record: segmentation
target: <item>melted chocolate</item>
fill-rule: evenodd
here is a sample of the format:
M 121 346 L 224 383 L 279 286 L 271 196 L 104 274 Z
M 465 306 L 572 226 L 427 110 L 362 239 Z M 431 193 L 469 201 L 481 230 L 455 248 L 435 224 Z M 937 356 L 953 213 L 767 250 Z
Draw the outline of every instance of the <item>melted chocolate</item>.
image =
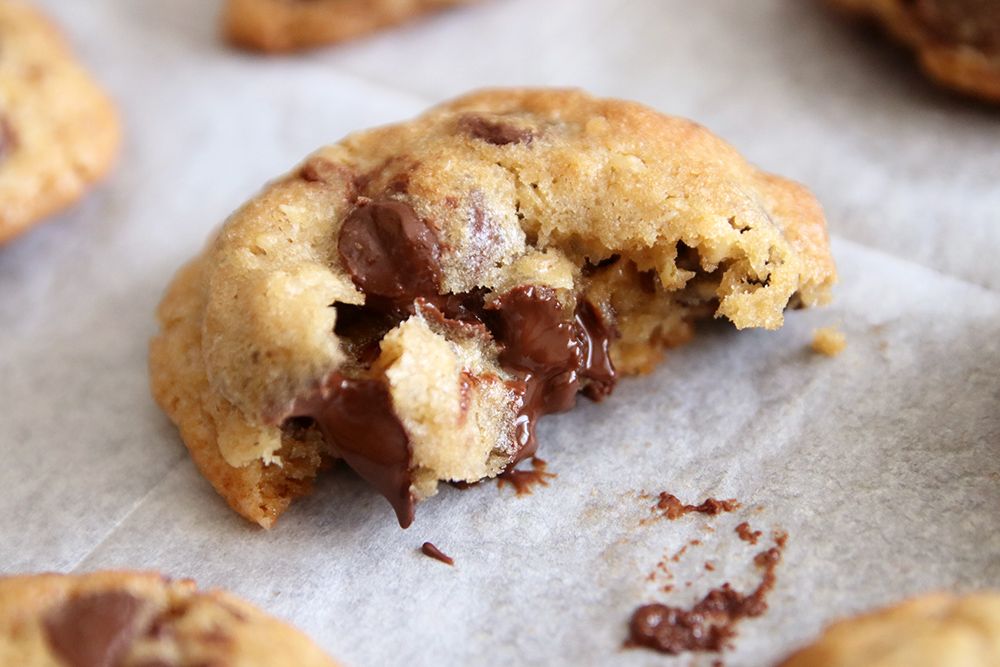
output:
M 675 496 L 666 492 L 661 492 L 656 502 L 651 509 L 655 513 L 670 520 L 674 520 L 688 513 L 700 513 L 714 516 L 724 512 L 731 512 L 742 507 L 735 499 L 718 500 L 710 497 L 698 505 L 686 505 Z
M 519 470 L 512 467 L 507 469 L 497 477 L 498 488 L 502 488 L 508 484 L 514 488 L 516 495 L 530 495 L 535 486 L 548 486 L 548 480 L 557 477 L 555 473 L 547 472 L 547 462 L 534 456 L 531 460 L 532 470 Z
M 609 355 L 609 346 L 614 334 L 589 302 L 581 300 L 572 319 L 568 318 L 554 291 L 550 287 L 520 286 L 508 292 L 489 307 L 498 314 L 491 329 L 503 348 L 499 360 L 506 369 L 520 372 L 522 378 L 515 386 L 522 398 L 516 425 L 516 438 L 519 451 L 515 456 L 512 465 L 534 454 L 537 449 L 535 430 L 538 419 L 543 415 L 572 409 L 576 395 L 581 389 L 591 400 L 601 400 L 612 391 L 617 377 Z
M 424 555 L 442 562 L 450 566 L 454 566 L 454 559 L 445 554 L 433 544 L 429 542 L 425 542 L 421 547 L 421 551 Z
M 345 220 L 338 239 L 338 251 L 354 282 L 366 294 L 364 306 L 338 305 L 336 331 L 359 367 L 367 369 L 378 356 L 381 337 L 417 309 L 442 325 L 471 326 L 491 335 L 501 346 L 499 363 L 516 378 L 508 382 L 519 398 L 515 450 L 509 469 L 536 452 L 535 425 L 542 415 L 572 409 L 578 391 L 597 401 L 612 391 L 617 377 L 608 351 L 615 333 L 594 306 L 581 297 L 574 312 L 567 310 L 551 287 L 518 286 L 486 305 L 482 289 L 463 294 L 439 295 L 441 277 L 440 246 L 434 229 L 406 203 L 384 198 L 361 201 Z M 391 398 L 383 377 L 353 378 L 335 372 L 316 393 L 299 398 L 285 418 L 313 419 L 336 454 L 390 501 L 403 528 L 413 520 L 411 450 L 407 433 L 393 410 Z M 532 471 L 508 473 L 506 479 L 520 492 L 528 475 L 538 484 L 555 475 L 545 472 L 543 462 Z M 302 171 L 303 178 L 318 178 L 320 163 Z M 463 392 L 467 392 L 472 376 L 463 375 Z
M 116 667 L 140 630 L 138 622 L 145 603 L 141 599 L 120 590 L 85 594 L 68 601 L 48 614 L 43 621 L 46 639 L 54 652 L 69 667 Z
M 502 146 L 510 144 L 530 144 L 535 136 L 531 129 L 518 127 L 512 124 L 475 115 L 467 115 L 462 117 L 459 123 L 462 130 L 474 138 L 481 140 L 493 145 Z
M 630 634 L 626 646 L 639 646 L 674 655 L 685 652 L 721 652 L 736 633 L 736 625 L 744 618 L 758 617 L 767 611 L 766 597 L 776 583 L 775 570 L 780 562 L 787 535 L 777 533 L 774 546 L 756 555 L 753 562 L 765 571 L 759 584 L 751 593 L 745 594 L 735 590 L 727 583 L 710 591 L 688 610 L 657 603 L 641 606 L 634 611 L 630 621 Z
M 307 417 L 313 419 L 338 456 L 388 500 L 395 510 L 400 526 L 406 528 L 412 523 L 414 512 L 414 499 L 409 488 L 412 482 L 410 442 L 405 430 L 394 411 L 388 389 L 384 381 L 375 379 L 352 379 L 334 372 L 315 395 L 296 400 L 289 417 Z
M 418 217 L 410 206 L 402 202 L 389 199 L 360 202 L 346 218 L 341 228 L 338 241 L 339 254 L 356 285 L 368 295 L 410 301 L 420 296 L 437 294 L 441 277 L 440 248 L 436 233 L 427 222 Z

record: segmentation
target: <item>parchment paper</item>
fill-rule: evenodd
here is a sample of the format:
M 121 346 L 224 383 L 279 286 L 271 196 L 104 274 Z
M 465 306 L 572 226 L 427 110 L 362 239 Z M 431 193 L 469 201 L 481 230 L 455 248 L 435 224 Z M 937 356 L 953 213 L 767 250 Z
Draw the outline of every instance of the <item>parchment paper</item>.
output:
M 927 590 L 1000 587 L 1000 293 L 1000 113 L 938 92 L 913 72 L 905 55 L 846 25 L 809 0 L 499 0 L 342 48 L 289 58 L 262 58 L 229 51 L 215 39 L 215 3 L 198 0 L 45 0 L 83 56 L 120 102 L 128 127 L 126 151 L 112 180 L 79 207 L 0 251 L 0 573 L 151 567 L 233 590 L 303 629 L 349 665 L 528 664 L 708 665 L 718 656 L 670 657 L 620 648 L 630 610 L 644 601 L 688 604 L 724 580 L 743 590 L 755 584 L 754 548 L 738 540 L 732 528 L 744 519 L 760 530 L 784 529 L 790 538 L 767 615 L 744 623 L 727 665 L 766 665 L 813 636 L 827 620 Z M 637 99 L 708 125 L 765 168 L 809 183 L 827 208 L 842 280 L 831 308 L 791 313 L 781 332 L 742 332 L 715 324 L 648 377 L 623 381 L 611 399 L 543 422 L 541 454 L 559 478 L 525 498 L 489 483 L 467 491 L 448 489 L 419 507 L 415 525 L 400 531 L 387 504 L 345 470 L 334 471 L 268 533 L 234 515 L 196 472 L 174 430 L 149 399 L 145 363 L 155 304 L 173 272 L 237 205 L 308 152 L 355 129 L 405 118 L 445 97 L 487 84 L 581 85 L 596 93 Z M 666 490 L 689 502 L 733 497 L 745 508 L 712 520 L 696 516 L 644 525 L 650 502 L 639 494 Z M 830 324 L 846 332 L 850 347 L 834 360 L 807 351 L 812 330 Z M 646 578 L 658 560 L 699 539 L 672 568 L 675 590 L 667 595 Z M 451 569 L 415 551 L 429 539 L 457 560 Z

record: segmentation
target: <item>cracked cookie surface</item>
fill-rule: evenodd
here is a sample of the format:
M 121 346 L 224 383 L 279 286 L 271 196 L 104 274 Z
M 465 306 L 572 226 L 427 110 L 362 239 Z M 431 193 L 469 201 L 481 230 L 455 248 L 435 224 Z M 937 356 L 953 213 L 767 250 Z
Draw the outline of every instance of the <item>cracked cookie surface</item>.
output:
M 103 177 L 110 167 L 118 148 L 120 131 L 117 114 L 111 102 L 76 61 L 62 37 L 47 19 L 20 0 L 1 0 L 0 5 L 0 242 L 19 234 L 41 219 L 64 208 L 81 197 L 91 184 Z
M 782 663 L 781 667 L 994 667 L 1000 664 L 1000 593 L 978 593 L 965 596 L 946 594 L 926 595 L 882 610 L 837 622 L 828 627 L 814 644 L 801 650 Z
M 387 27 L 405 22 L 429 13 L 475 2 L 480 0 L 227 0 L 223 16 L 223 31 L 229 41 L 241 47 L 270 52 L 283 52 L 310 48 L 354 39 Z
M 822 303 L 835 277 L 822 213 L 815 199 L 801 186 L 757 170 L 704 128 L 627 101 L 597 99 L 571 90 L 496 90 L 479 92 L 436 107 L 415 120 L 357 133 L 318 151 L 235 213 L 203 254 L 179 272 L 159 308 L 161 331 L 150 346 L 153 395 L 175 423 L 203 474 L 239 513 L 267 527 L 328 463 L 341 458 L 392 502 L 402 526 L 412 521 L 414 501 L 435 494 L 439 481 L 472 482 L 495 476 L 535 452 L 534 428 L 539 416 L 572 408 L 578 392 L 598 401 L 610 392 L 618 376 L 648 372 L 667 348 L 687 341 L 701 318 L 726 317 L 738 327 L 779 328 L 785 308 Z
M 829 0 L 833 5 L 856 14 L 870 17 L 882 24 L 895 38 L 915 51 L 925 72 L 936 81 L 955 90 L 1000 104 L 1000 4 L 994 0 Z
M 48 574 L 0 577 L 0 664 L 24 667 L 190 667 L 209 665 L 240 665 L 246 667 L 332 667 L 336 664 L 300 632 L 266 614 L 239 598 L 220 590 L 199 591 L 191 580 L 171 580 L 149 572 L 107 571 L 81 575 Z

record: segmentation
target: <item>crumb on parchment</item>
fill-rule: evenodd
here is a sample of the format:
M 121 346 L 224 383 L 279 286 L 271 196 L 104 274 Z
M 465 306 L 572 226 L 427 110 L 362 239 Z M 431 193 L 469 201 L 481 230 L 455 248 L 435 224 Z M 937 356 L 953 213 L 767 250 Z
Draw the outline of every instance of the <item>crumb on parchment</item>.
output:
M 833 327 L 823 327 L 814 331 L 811 346 L 814 352 L 830 357 L 834 357 L 840 354 L 845 348 L 847 343 L 845 334 Z

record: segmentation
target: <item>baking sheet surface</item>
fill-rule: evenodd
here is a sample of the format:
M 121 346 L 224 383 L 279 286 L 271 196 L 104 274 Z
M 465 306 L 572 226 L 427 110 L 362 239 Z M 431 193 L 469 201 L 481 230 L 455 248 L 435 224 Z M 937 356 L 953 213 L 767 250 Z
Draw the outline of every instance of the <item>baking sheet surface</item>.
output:
M 498 0 L 349 46 L 295 57 L 267 59 L 229 51 L 215 39 L 215 4 L 196 0 L 46 0 L 84 58 L 119 100 L 127 125 L 126 149 L 111 182 L 71 212 L 0 250 L 0 487 L 0 573 L 149 567 L 231 589 L 301 627 L 346 664 L 711 664 L 717 655 L 672 658 L 621 648 L 630 611 L 644 601 L 688 604 L 724 580 L 749 590 L 760 576 L 751 561 L 775 529 L 790 535 L 768 614 L 743 624 L 726 665 L 767 665 L 816 633 L 829 619 L 930 589 L 1000 587 L 1000 270 L 1000 114 L 938 92 L 912 72 L 903 56 L 804 0 L 587 0 Z M 449 489 L 418 507 L 416 524 L 400 531 L 386 503 L 343 469 L 331 473 L 268 533 L 234 515 L 196 472 L 174 430 L 149 398 L 145 365 L 155 306 L 169 278 L 231 210 L 310 151 L 355 129 L 406 118 L 443 98 L 488 84 L 581 85 L 598 94 L 637 99 L 707 125 L 765 168 L 809 183 L 827 208 L 841 279 L 831 308 L 790 313 L 781 332 L 741 332 L 716 324 L 647 377 L 623 381 L 609 401 L 545 420 L 540 430 L 541 454 L 558 477 L 525 498 L 489 483 L 467 491 Z M 744 507 L 729 515 L 649 522 L 649 494 L 662 490 L 694 503 L 709 497 L 738 499 Z M 813 329 L 832 324 L 848 334 L 848 349 L 830 360 L 807 350 Z M 744 520 L 766 534 L 755 548 L 738 539 L 733 527 Z M 416 552 L 431 540 L 457 561 L 453 569 Z M 653 582 L 646 575 L 687 544 L 687 551 Z

